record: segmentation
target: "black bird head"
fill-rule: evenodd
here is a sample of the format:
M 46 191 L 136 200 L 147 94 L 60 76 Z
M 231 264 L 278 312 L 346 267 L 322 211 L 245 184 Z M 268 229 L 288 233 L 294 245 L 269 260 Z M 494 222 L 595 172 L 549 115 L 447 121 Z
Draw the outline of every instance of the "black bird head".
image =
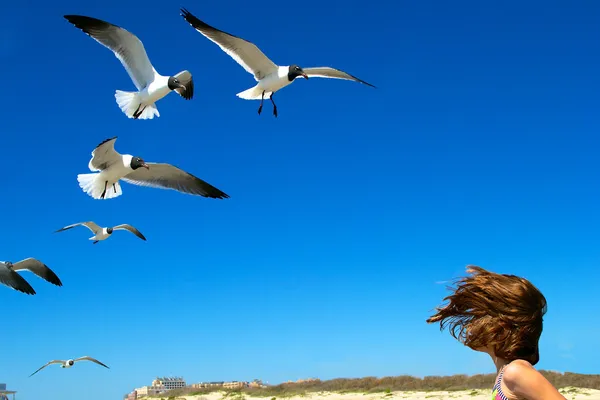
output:
M 179 88 L 184 90 L 185 92 L 186 88 L 185 85 L 182 84 L 178 79 L 178 78 L 171 76 L 168 80 L 168 87 L 170 90 L 174 90 Z
M 132 159 L 130 163 L 131 168 L 134 170 L 139 169 L 137 168 L 143 167 L 147 169 L 149 169 L 149 167 L 144 161 L 144 160 L 138 157 L 132 157 Z
M 110 234 L 112 234 L 113 230 L 113 229 L 112 227 L 108 227 L 107 229 L 107 233 Z
M 308 76 L 300 66 L 296 65 L 291 65 L 290 67 L 289 65 L 288 80 L 292 81 L 297 77 L 301 76 L 308 80 Z

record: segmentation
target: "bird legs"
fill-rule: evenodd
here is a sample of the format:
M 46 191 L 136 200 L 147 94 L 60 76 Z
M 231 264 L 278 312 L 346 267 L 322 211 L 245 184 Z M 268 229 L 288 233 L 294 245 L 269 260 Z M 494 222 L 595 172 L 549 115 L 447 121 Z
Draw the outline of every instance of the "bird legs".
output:
M 274 102 L 273 97 L 274 93 L 271 93 L 270 98 L 274 108 L 273 109 L 273 114 L 276 118 L 278 116 L 277 107 L 275 103 Z M 264 99 L 265 91 L 262 92 L 260 107 L 259 105 L 258 112 L 259 116 L 260 115 L 262 110 Z
M 97 240 L 92 243 L 95 244 L 96 244 L 100 241 L 98 240 Z
M 104 190 L 102 193 L 100 198 L 104 199 L 106 194 L 107 189 L 108 181 L 105 181 L 105 185 Z M 113 190 L 116 195 L 116 182 L 112 184 Z
M 265 91 L 262 92 L 260 107 L 259 105 L 258 112 L 259 116 L 260 115 L 262 110 L 264 99 L 264 97 Z
M 138 106 L 138 107 L 134 113 L 133 112 L 133 117 L 134 119 L 138 119 L 141 115 L 145 109 L 147 107 L 145 106 L 142 108 L 141 109 L 142 105 L 141 102 Z
M 274 93 L 271 93 L 270 99 L 273 105 L 273 114 L 276 118 L 278 116 L 277 109 L 277 107 L 275 103 L 274 102 L 273 97 Z

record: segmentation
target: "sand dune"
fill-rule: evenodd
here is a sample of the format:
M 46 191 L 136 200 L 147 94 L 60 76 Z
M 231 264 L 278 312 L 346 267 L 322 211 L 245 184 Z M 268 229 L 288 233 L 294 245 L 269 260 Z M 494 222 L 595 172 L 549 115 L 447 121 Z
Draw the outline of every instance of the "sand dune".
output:
M 226 397 L 224 392 L 217 392 L 194 396 L 187 396 L 175 397 L 176 400 L 271 400 L 381 400 L 398 400 L 411 399 L 422 400 L 426 399 L 431 400 L 491 400 L 491 390 L 485 390 L 477 389 L 475 390 L 453 391 L 399 391 L 388 393 L 347 393 L 343 394 L 330 392 L 310 393 L 289 397 L 281 398 L 267 397 L 253 397 L 246 394 L 234 396 L 230 395 Z M 569 400 L 600 400 L 600 390 L 568 387 L 558 390 Z

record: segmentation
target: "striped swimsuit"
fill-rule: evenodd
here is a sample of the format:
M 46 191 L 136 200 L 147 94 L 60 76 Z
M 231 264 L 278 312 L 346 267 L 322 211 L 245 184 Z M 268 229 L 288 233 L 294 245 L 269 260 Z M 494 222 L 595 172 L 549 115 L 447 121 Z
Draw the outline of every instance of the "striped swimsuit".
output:
M 492 400 L 509 400 L 506 396 L 502 391 L 501 386 L 502 378 L 504 369 L 504 365 L 501 371 L 495 384 L 493 388 L 492 395 Z

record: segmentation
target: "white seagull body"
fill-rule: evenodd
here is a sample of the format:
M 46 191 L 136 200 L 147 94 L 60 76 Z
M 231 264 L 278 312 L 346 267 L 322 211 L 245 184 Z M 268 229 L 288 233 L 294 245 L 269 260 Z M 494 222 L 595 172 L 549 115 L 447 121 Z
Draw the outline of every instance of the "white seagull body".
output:
M 274 115 L 277 116 L 277 108 L 272 97 L 274 93 L 289 85 L 298 77 L 303 77 L 307 79 L 311 77 L 331 78 L 356 81 L 372 87 L 373 85 L 343 71 L 329 67 L 320 67 L 302 68 L 296 65 L 286 66 L 278 66 L 265 55 L 254 43 L 220 30 L 203 22 L 185 9 L 181 9 L 181 14 L 188 23 L 201 34 L 216 44 L 226 53 L 230 56 L 249 73 L 253 75 L 258 85 L 237 94 L 240 98 L 248 100 L 262 100 L 258 111 L 260 115 L 264 98 L 269 98 L 274 106 Z
M 73 224 L 66 226 L 56 231 L 59 232 L 71 229 L 77 226 L 84 226 L 93 232 L 94 236 L 90 237 L 89 240 L 93 240 L 95 244 L 101 241 L 105 240 L 112 235 L 113 231 L 120 230 L 125 230 L 130 232 L 134 234 L 142 240 L 146 241 L 146 239 L 142 233 L 134 227 L 128 224 L 123 224 L 112 227 L 101 227 L 92 221 L 87 221 Z
M 130 118 L 139 119 L 152 119 L 160 116 L 155 103 L 174 90 L 186 100 L 192 99 L 194 87 L 192 76 L 189 71 L 183 71 L 172 77 L 160 75 L 154 68 L 149 59 L 142 42 L 134 35 L 123 28 L 95 18 L 77 15 L 65 15 L 64 18 L 104 46 L 110 49 L 121 62 L 138 90 L 137 92 L 128 92 L 116 90 L 115 95 L 116 101 L 121 110 Z
M 88 356 L 84 356 L 76 359 L 62 360 L 54 360 L 50 361 L 30 375 L 30 377 L 32 376 L 44 368 L 50 365 L 55 364 L 61 364 L 61 368 L 70 368 L 77 362 L 86 360 L 87 361 L 91 361 L 106 368 L 110 368 L 98 360 Z
M 77 178 L 81 189 L 94 199 L 110 199 L 120 196 L 122 192 L 120 180 L 136 185 L 175 190 L 185 193 L 211 198 L 223 199 L 230 197 L 220 190 L 200 179 L 172 165 L 164 163 L 147 163 L 140 158 L 127 154 L 123 155 L 115 151 L 114 146 L 117 136 L 101 142 L 92 152 L 92 157 L 88 165 L 90 170 L 100 172 L 89 174 L 79 174 Z
M 16 272 L 25 270 L 31 272 L 39 277 L 56 286 L 62 286 L 62 282 L 54 272 L 48 266 L 36 259 L 32 258 L 28 258 L 15 263 L 4 261 L 0 261 L 0 282 L 14 289 L 24 293 L 33 295 L 37 293 L 24 278 Z

